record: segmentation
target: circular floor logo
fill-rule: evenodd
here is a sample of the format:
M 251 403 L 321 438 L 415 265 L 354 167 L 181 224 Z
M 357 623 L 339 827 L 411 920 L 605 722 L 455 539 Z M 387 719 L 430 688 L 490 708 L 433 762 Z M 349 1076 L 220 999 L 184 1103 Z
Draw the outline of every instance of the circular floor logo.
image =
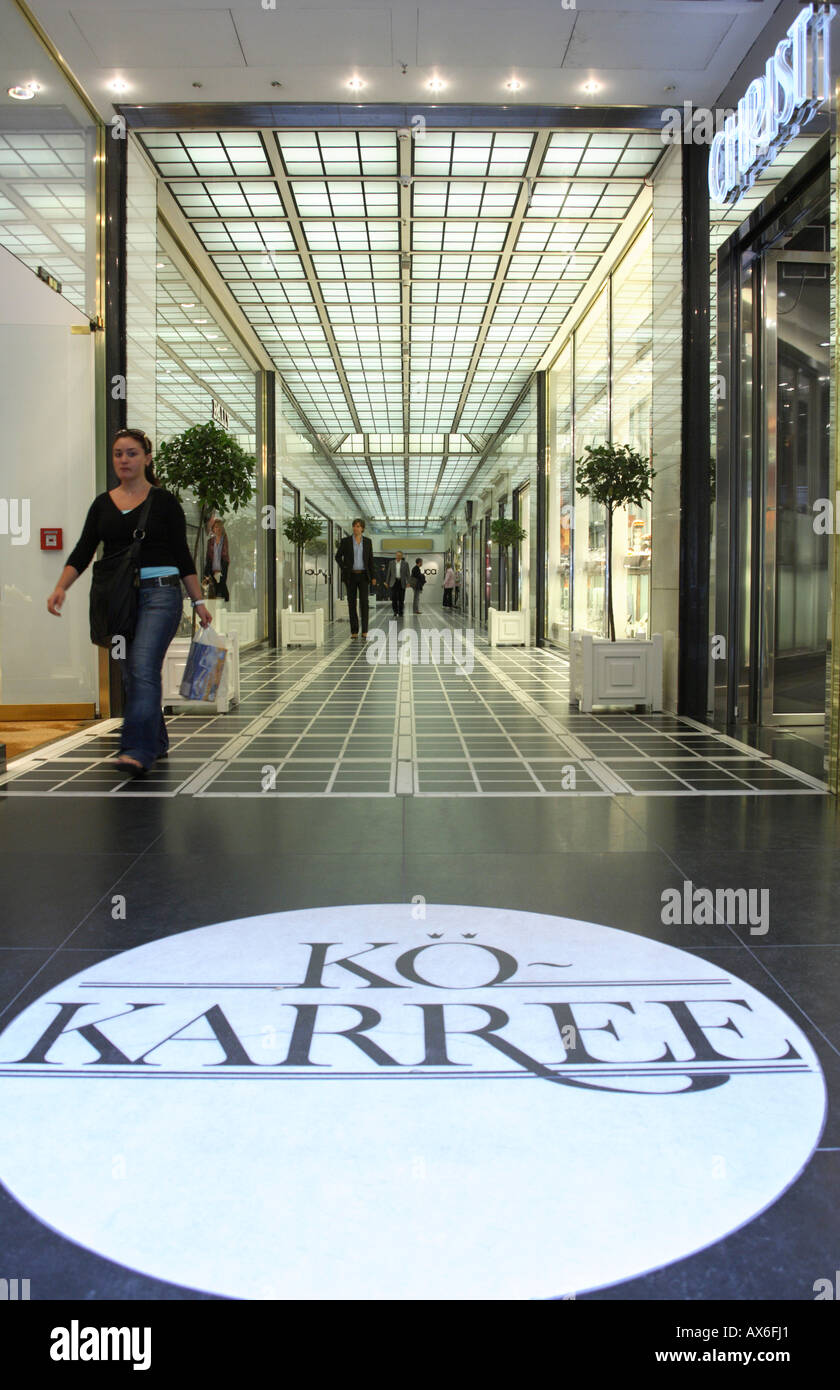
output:
M 692 954 L 602 925 L 517 911 L 400 904 L 338 907 L 276 914 L 207 926 L 126 951 L 60 984 L 22 1012 L 0 1037 L 0 1176 L 19 1201 L 69 1238 L 132 1269 L 193 1288 L 244 1298 L 522 1298 L 567 1295 L 627 1279 L 712 1244 L 759 1213 L 795 1179 L 819 1140 L 826 1092 L 816 1055 L 799 1028 L 756 990 Z

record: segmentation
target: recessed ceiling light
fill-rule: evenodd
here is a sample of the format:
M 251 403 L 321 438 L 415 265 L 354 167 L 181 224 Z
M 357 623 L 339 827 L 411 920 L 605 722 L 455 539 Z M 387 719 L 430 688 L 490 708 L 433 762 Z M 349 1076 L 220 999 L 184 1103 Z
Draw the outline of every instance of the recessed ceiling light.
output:
M 199 319 L 197 320 L 193 320 L 194 324 L 201 325 L 205 324 L 209 321 L 205 319 Z
M 195 302 L 180 302 L 178 306 L 184 309 L 188 309 L 196 307 Z
M 519 80 L 515 78 L 512 78 L 505 83 L 505 87 L 509 90 L 515 92 L 520 91 L 524 84 Z
M 365 81 L 357 76 L 355 76 L 348 80 L 347 84 L 350 89 L 356 91 L 362 90 L 366 85 Z
M 442 91 L 446 85 L 445 81 L 439 77 L 436 76 L 428 80 L 427 87 L 434 92 Z
M 119 93 L 127 91 L 129 88 L 129 84 L 123 79 L 117 78 L 114 79 L 108 84 L 110 89 L 114 92 Z
M 601 85 L 597 80 L 591 79 L 583 84 L 582 90 L 589 95 L 594 94 L 601 90 Z
M 159 269 L 165 268 L 164 263 L 161 262 L 156 264 L 156 268 Z
M 41 85 L 36 82 L 33 81 L 8 88 L 8 95 L 17 100 L 28 100 L 33 98 L 41 89 Z

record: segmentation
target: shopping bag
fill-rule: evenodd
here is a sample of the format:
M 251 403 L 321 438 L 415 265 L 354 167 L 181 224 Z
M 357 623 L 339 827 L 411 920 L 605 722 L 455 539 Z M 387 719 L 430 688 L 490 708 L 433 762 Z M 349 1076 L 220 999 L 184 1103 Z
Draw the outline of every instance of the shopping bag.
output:
M 199 632 L 191 644 L 182 680 L 179 688 L 181 697 L 186 700 L 211 702 L 216 698 L 222 678 L 227 651 L 224 639 L 209 626 Z

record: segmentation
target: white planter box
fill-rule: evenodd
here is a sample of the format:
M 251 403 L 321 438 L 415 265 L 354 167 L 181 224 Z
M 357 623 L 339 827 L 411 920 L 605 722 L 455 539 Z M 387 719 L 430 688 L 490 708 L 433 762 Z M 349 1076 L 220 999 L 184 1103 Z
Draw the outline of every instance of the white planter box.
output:
M 246 612 L 232 612 L 226 604 L 208 600 L 213 618 L 214 629 L 221 635 L 234 634 L 238 635 L 240 647 L 255 642 L 257 638 L 256 623 L 257 614 L 256 610 L 250 610 Z
M 313 645 L 318 648 L 324 644 L 324 609 L 316 609 L 310 612 L 290 612 L 286 610 L 280 610 L 281 646 L 292 645 Z
M 585 632 L 571 632 L 571 697 L 578 700 L 581 712 L 590 712 L 595 705 L 643 704 L 655 712 L 662 709 L 663 638 L 656 634 L 650 640 L 628 639 L 612 642 Z
M 506 612 L 490 607 L 488 611 L 488 638 L 491 646 L 504 645 L 529 645 L 530 633 L 529 612 L 524 610 Z
M 180 684 L 183 677 L 191 641 L 187 638 L 175 638 L 168 649 L 163 663 L 163 705 L 177 707 L 182 711 L 227 713 L 231 705 L 238 705 L 240 697 L 239 639 L 237 633 L 224 634 L 227 653 L 221 682 L 215 701 L 196 701 L 184 700 L 180 694 Z

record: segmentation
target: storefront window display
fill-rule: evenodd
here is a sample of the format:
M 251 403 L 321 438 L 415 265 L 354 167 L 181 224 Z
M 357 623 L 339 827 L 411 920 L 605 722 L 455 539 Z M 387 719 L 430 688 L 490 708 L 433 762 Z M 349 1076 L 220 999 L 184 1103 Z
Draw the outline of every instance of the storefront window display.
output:
M 652 448 L 652 252 L 651 223 L 647 222 L 617 265 L 550 368 L 548 379 L 547 555 L 547 638 L 567 648 L 572 629 L 605 633 L 606 516 L 602 505 L 574 494 L 575 459 L 583 457 L 587 445 L 627 444 L 648 458 Z M 612 554 L 612 593 L 617 637 L 647 637 L 650 631 L 651 515 L 650 503 L 615 511 Z

